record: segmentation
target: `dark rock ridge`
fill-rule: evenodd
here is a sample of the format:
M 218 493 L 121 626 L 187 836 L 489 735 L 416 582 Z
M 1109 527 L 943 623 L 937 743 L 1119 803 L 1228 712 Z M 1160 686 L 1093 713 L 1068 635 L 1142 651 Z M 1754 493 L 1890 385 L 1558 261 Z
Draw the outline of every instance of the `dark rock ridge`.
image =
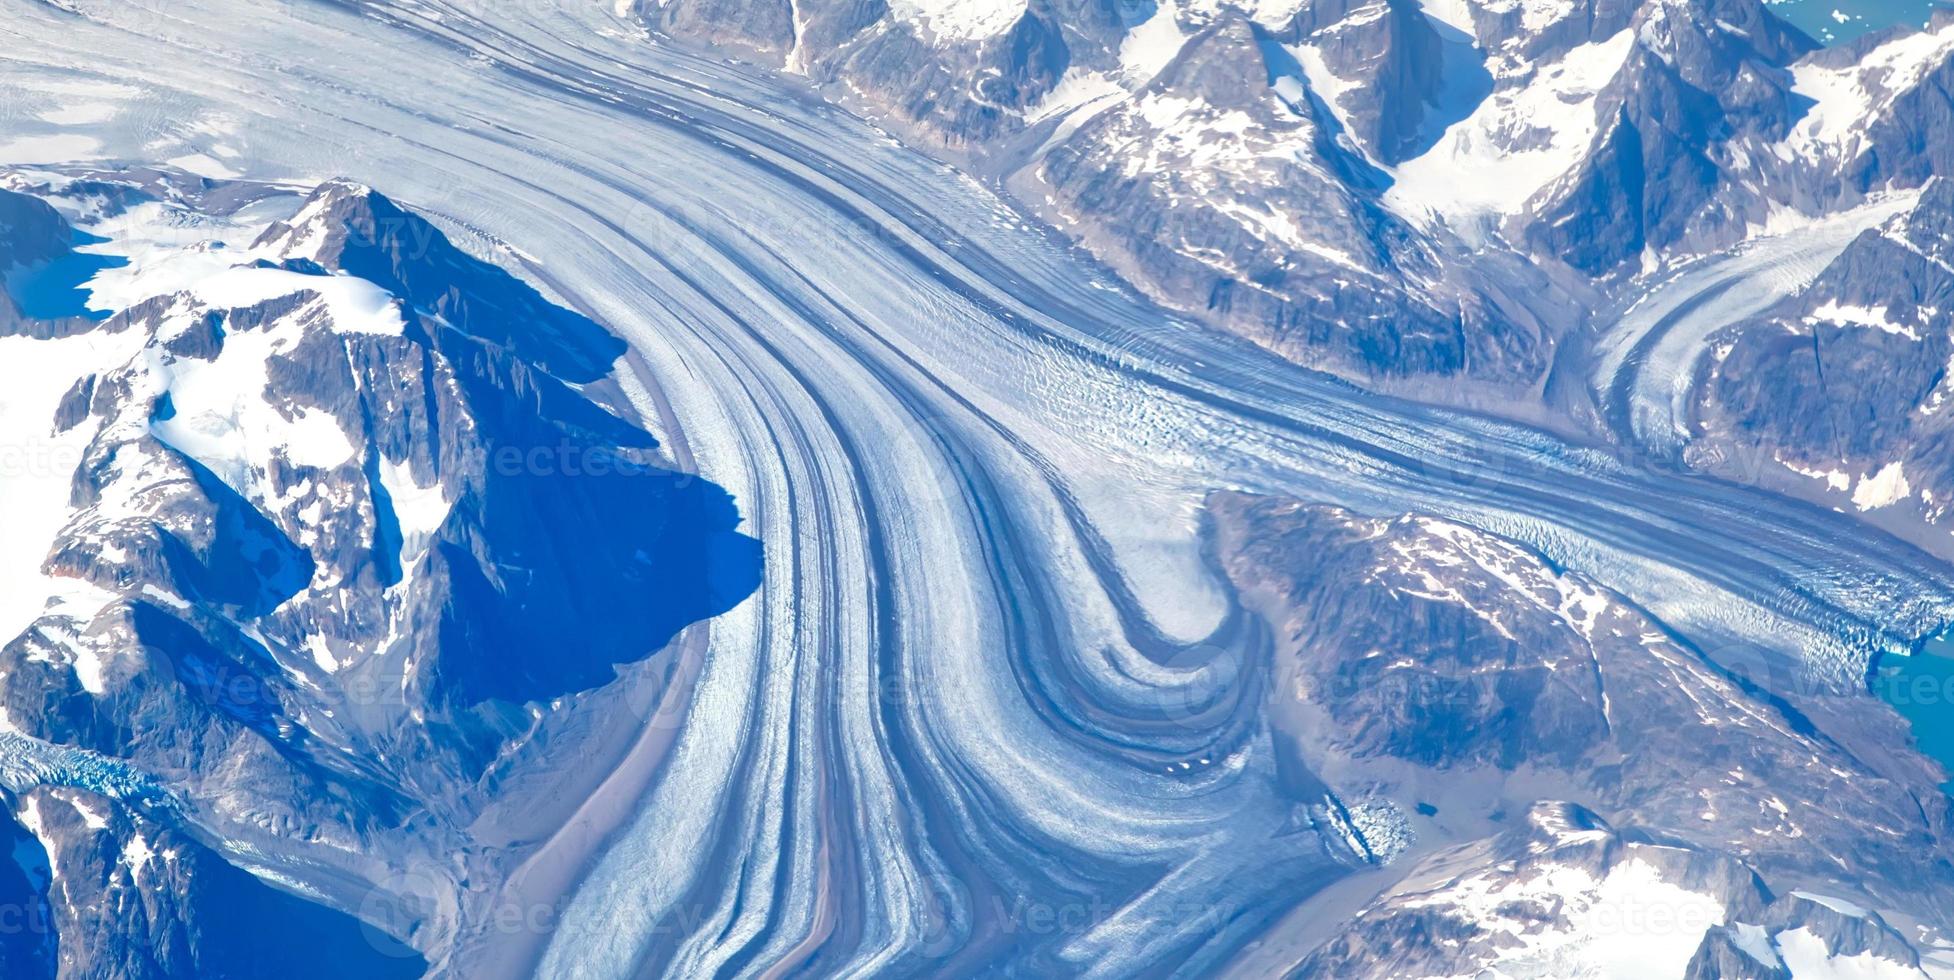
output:
M 101 268 L 116 264 L 113 260 L 76 253 L 75 246 L 87 242 L 52 206 L 31 195 L 0 187 L 0 282 L 0 337 L 24 333 L 42 336 L 53 336 L 83 331 L 94 318 L 83 303 L 78 285 Z
M 33 196 L 6 189 L 0 189 L 0 238 L 0 270 L 41 264 L 66 254 L 71 249 L 73 230 L 53 207 Z
M 1346 140 L 1341 121 L 1301 87 L 1300 68 L 1285 50 L 1240 16 L 1224 15 L 1189 42 L 1175 60 L 1132 99 L 1095 115 L 1045 158 L 1036 176 L 1059 213 L 1078 220 L 1082 240 L 1165 302 L 1191 306 L 1296 361 L 1334 368 L 1358 366 L 1372 375 L 1472 374 L 1506 380 L 1527 380 L 1540 370 L 1549 341 L 1538 322 L 1513 320 L 1497 301 L 1450 276 L 1435 244 L 1376 201 L 1384 181 Z M 1287 80 L 1290 100 L 1270 96 L 1269 79 Z
M 1269 40 L 1284 46 L 1307 45 L 1317 53 L 1334 77 L 1355 81 L 1337 100 L 1349 135 L 1370 158 L 1393 165 L 1426 149 L 1432 135 L 1448 120 L 1441 118 L 1447 85 L 1457 80 L 1445 76 L 1447 53 L 1435 25 L 1414 0 L 1347 0 L 1305 4 L 1288 21 L 1268 25 L 1263 31 Z M 1294 78 L 1307 85 L 1307 75 L 1299 73 Z
M 1795 892 L 1776 895 L 1741 860 L 1682 843 L 1654 839 L 1638 829 L 1617 829 L 1592 812 L 1572 804 L 1542 802 L 1529 807 L 1510 828 L 1492 837 L 1440 851 L 1415 865 L 1298 966 L 1298 976 L 1461 976 L 1493 968 L 1505 975 L 1581 976 L 1598 964 L 1646 976 L 1678 976 L 1690 980 L 1781 980 L 1795 975 L 1787 963 L 1793 959 L 1806 969 L 1883 970 L 1894 976 L 1920 976 L 1918 952 L 1875 912 Z
M 324 184 L 291 223 L 280 222 L 267 229 L 252 246 L 278 252 L 289 266 L 310 262 L 318 268 L 356 277 L 379 286 L 417 315 L 514 355 L 561 381 L 580 384 L 604 378 L 626 349 L 623 342 L 584 316 L 549 303 L 535 289 L 501 269 L 461 252 L 434 225 L 360 186 L 342 181 Z
M 1941 16 L 1927 33 L 1901 28 L 1824 50 L 1757 0 L 1582 0 L 1423 5 L 1406 0 L 1315 0 L 1247 5 L 1212 0 L 1091 4 L 977 2 L 955 9 L 880 0 L 637 4 L 636 14 L 661 33 L 732 47 L 808 77 L 836 99 L 1008 189 L 1155 299 L 1309 365 L 1393 387 L 1436 376 L 1485 382 L 1444 391 L 1522 391 L 1539 383 L 1568 341 L 1584 342 L 1591 319 L 1631 300 L 1644 274 L 1735 247 L 1765 231 L 1823 217 L 1946 174 L 1954 141 L 1954 21 Z M 1492 205 L 1448 200 L 1447 176 L 1517 186 Z M 1419 169 L 1415 192 L 1398 185 L 1404 167 Z
M 798 31 L 780 4 L 760 3 L 640 4 L 635 10 L 656 30 L 758 54 L 821 83 L 839 99 L 980 172 L 1006 179 L 1030 204 L 1165 304 L 1208 318 L 1302 362 L 1365 377 L 1465 375 L 1521 386 L 1539 376 L 1566 302 L 1523 263 L 1497 259 L 1499 276 L 1480 275 L 1438 260 L 1470 253 L 1448 237 L 1412 227 L 1377 202 L 1389 179 L 1372 164 L 1397 161 L 1426 147 L 1449 120 L 1442 45 L 1434 26 L 1410 0 L 1301 3 L 1256 14 L 1213 2 L 999 6 L 987 30 L 946 29 L 901 4 L 798 3 Z M 1337 75 L 1334 112 L 1293 52 L 1305 48 Z
M 893 9 L 886 0 L 823 0 L 813 3 L 789 3 L 782 0 L 710 0 L 702 4 L 637 3 L 635 10 L 653 29 L 754 54 L 843 89 L 851 85 L 876 111 L 940 145 L 979 145 L 1022 128 L 1022 112 L 1052 90 L 1068 68 L 1076 65 L 1112 69 L 1128 18 L 1141 15 L 1138 3 L 1075 4 L 1036 0 L 1014 11 L 1001 11 L 989 28 L 968 33 L 947 31 Z
M 0 820 L 0 833 L 15 859 L 0 866 L 0 910 L 10 916 L 0 946 L 0 967 L 9 978 L 61 977 L 336 978 L 421 977 L 427 968 L 420 955 L 351 917 L 268 885 L 236 867 L 191 836 L 127 808 L 118 801 L 73 788 L 43 786 L 4 800 L 10 818 Z
M 65 517 L 40 568 L 50 597 L 45 613 L 0 649 L 0 710 L 20 736 L 151 775 L 181 801 L 181 828 L 204 840 L 202 890 L 147 893 L 184 883 L 144 876 L 129 886 L 154 915 L 127 928 L 188 931 L 180 945 L 100 930 L 85 962 L 136 976 L 269 975 L 280 962 L 253 937 L 218 936 L 216 922 L 258 879 L 223 865 L 219 854 L 253 854 L 323 895 L 324 906 L 291 897 L 290 929 L 344 932 L 371 885 L 409 866 L 442 868 L 433 883 L 516 855 L 470 843 L 470 827 L 497 804 L 497 787 L 551 762 L 553 733 L 591 730 L 582 702 L 609 703 L 620 670 L 654 659 L 686 626 L 727 610 L 757 588 L 759 553 L 725 490 L 670 468 L 653 436 L 629 416 L 607 375 L 622 343 L 589 319 L 552 305 L 527 284 L 457 248 L 432 225 L 364 187 L 336 181 L 317 188 L 290 220 L 266 229 L 229 270 L 86 324 L 122 351 L 71 385 L 43 424 L 78 448 Z M 454 898 L 417 894 L 435 917 L 385 923 L 424 949 L 440 942 Z M 56 906 L 59 944 L 78 950 L 104 905 Z M 338 975 L 389 975 L 357 963 L 374 944 L 335 941 L 352 959 L 304 966 Z M 140 960 L 146 941 L 173 951 L 167 963 Z M 249 914 L 283 907 L 263 900 Z
M 1762 217 L 1754 196 L 1732 191 L 1752 151 L 1782 141 L 1802 111 L 1788 66 L 1817 46 L 1754 0 L 1658 0 L 1640 6 L 1626 28 L 1636 35 L 1626 62 L 1595 102 L 1601 130 L 1582 162 L 1539 205 L 1528 235 L 1534 247 L 1590 274 L 1604 274 L 1640 259 L 1645 249 L 1720 247 L 1744 237 L 1747 222 Z
M 1752 319 L 1726 328 L 1703 364 L 1692 454 L 1703 466 L 1732 470 L 1745 460 L 1778 462 L 1799 474 L 1797 490 L 1862 510 L 1889 509 L 1939 524 L 1954 498 L 1954 422 L 1946 411 L 1954 376 L 1954 182 L 1935 180 L 1911 209 L 1860 235 L 1809 284 Z
M 1670 935 L 1668 975 L 1738 950 L 1761 954 L 1783 942 L 1822 958 L 1870 954 L 1907 967 L 1917 962 L 1913 947 L 1869 910 L 1831 920 L 1792 893 L 1859 896 L 1836 906 L 1892 909 L 1940 923 L 1954 898 L 1948 802 L 1930 762 L 1836 725 L 1877 727 L 1891 712 L 1868 694 L 1846 710 L 1816 716 L 1729 677 L 1627 600 L 1502 539 L 1429 517 L 1363 518 L 1332 508 L 1262 497 L 1211 497 L 1217 557 L 1251 606 L 1270 620 L 1276 635 L 1275 723 L 1301 762 L 1340 794 L 1390 799 L 1408 814 L 1420 847 L 1404 860 L 1402 878 L 1362 908 L 1326 912 L 1351 919 L 1306 961 L 1301 975 L 1469 975 L 1511 958 L 1509 974 L 1578 975 L 1582 964 L 1617 956 L 1601 918 L 1636 900 L 1697 916 L 1688 936 Z M 1800 948 L 1802 928 L 1823 950 Z

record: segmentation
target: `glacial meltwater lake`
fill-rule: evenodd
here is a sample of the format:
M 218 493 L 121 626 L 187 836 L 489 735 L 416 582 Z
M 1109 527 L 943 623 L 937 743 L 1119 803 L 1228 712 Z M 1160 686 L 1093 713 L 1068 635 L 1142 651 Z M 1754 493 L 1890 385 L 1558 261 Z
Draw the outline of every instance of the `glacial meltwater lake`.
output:
M 1883 657 L 1872 685 L 1875 693 L 1894 707 L 1909 723 L 1923 753 L 1941 762 L 1950 774 L 1954 774 L 1954 637 L 1944 636 L 1927 642 L 1921 651 L 1910 657 Z M 1953 779 L 1942 788 L 1954 786 Z

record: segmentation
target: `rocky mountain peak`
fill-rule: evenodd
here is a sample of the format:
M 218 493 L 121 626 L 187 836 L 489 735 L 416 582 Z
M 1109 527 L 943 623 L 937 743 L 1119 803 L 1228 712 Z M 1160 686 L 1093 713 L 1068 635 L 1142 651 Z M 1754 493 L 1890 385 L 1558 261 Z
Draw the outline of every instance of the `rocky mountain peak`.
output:
M 68 251 L 72 244 L 73 232 L 69 225 L 53 207 L 33 196 L 0 187 L 0 272 L 46 262 Z
M 46 536 L 4 556 L 13 586 L 46 599 L 0 647 L 0 734 L 37 745 L 64 746 L 139 772 L 167 772 L 201 802 L 194 818 L 247 850 L 263 835 L 306 834 L 357 876 L 381 873 L 371 850 L 423 846 L 397 836 L 408 811 L 466 812 L 480 780 L 531 748 L 537 729 L 627 669 L 657 656 L 688 624 L 731 607 L 758 586 L 758 551 L 724 490 L 675 470 L 607 375 L 615 338 L 506 271 L 457 247 L 428 220 L 355 183 L 331 182 L 253 233 L 236 214 L 195 212 L 191 194 L 143 198 L 136 207 L 94 219 L 102 250 L 145 245 L 144 266 L 88 283 L 102 297 L 158 292 L 68 331 L 21 330 L 10 350 L 73 374 L 12 390 L 7 417 L 59 441 L 66 469 L 9 485 Z M 243 247 L 148 232 L 143 222 L 229 227 Z M 273 189 L 234 185 L 218 198 L 269 208 L 285 200 Z M 47 190 L 48 199 L 85 215 L 91 203 Z M 147 895 L 148 878 L 124 890 Z
M 443 327 L 492 343 L 569 382 L 582 383 L 602 378 L 623 348 L 622 343 L 588 318 L 547 301 L 534 287 L 461 251 L 432 223 L 357 182 L 335 180 L 319 185 L 292 219 L 272 224 L 251 244 L 285 267 L 304 271 L 309 267 L 342 274 L 372 283 Z

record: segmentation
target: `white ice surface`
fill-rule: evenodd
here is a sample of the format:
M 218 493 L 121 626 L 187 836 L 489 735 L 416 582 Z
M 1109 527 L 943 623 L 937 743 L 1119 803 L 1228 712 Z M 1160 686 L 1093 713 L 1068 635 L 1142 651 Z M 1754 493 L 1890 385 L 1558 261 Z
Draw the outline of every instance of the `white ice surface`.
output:
M 1876 47 L 1857 63 L 1839 68 L 1822 67 L 1806 60 L 1792 66 L 1795 93 L 1814 102 L 1787 137 L 1784 144 L 1792 152 L 1809 158 L 1825 156 L 1850 159 L 1860 151 L 1861 133 L 1869 120 L 1887 112 L 1894 95 L 1912 89 L 1928 72 L 1954 54 L 1954 22 L 1933 31 L 1905 33 Z
M 84 375 L 106 370 L 130 357 L 141 340 L 129 333 L 114 335 L 90 333 L 58 340 L 0 337 L 0 432 L 8 435 L 0 450 L 0 498 L 6 502 L 5 518 L 0 520 L 0 633 L 10 640 L 38 616 L 50 595 L 65 588 L 40 572 L 57 533 L 72 513 L 69 501 L 73 473 L 93 429 L 84 425 L 58 435 L 52 432 L 56 409 L 63 395 Z
M 1569 172 L 1587 152 L 1598 130 L 1594 97 L 1620 69 L 1634 39 L 1626 29 L 1605 40 L 1575 47 L 1555 63 L 1543 64 L 1526 84 L 1494 91 L 1467 119 L 1455 124 L 1425 153 L 1399 164 L 1394 171 L 1395 182 L 1384 196 L 1385 203 L 1409 217 L 1421 221 L 1440 215 L 1454 222 L 1479 216 L 1512 214 L 1556 179 Z
M 1926 975 L 1918 970 L 1868 952 L 1846 957 L 1831 957 L 1823 940 L 1806 929 L 1802 928 L 1777 934 L 1774 938 L 1785 965 L 1796 980 L 1922 980 Z
M 1863 511 L 1876 509 L 1896 503 L 1907 498 L 1911 493 L 1902 463 L 1895 461 L 1886 464 L 1874 473 L 1862 477 L 1853 492 L 1852 501 L 1857 508 Z
M 891 0 L 891 13 L 899 19 L 921 21 L 940 40 L 955 42 L 978 41 L 994 37 L 1008 30 L 1024 15 L 1026 8 L 1025 0 Z

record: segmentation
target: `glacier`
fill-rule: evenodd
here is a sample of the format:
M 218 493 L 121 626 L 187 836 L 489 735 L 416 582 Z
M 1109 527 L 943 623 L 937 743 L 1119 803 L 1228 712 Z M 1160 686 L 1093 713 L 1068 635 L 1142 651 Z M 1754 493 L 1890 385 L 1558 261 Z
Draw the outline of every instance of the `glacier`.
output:
M 1302 813 L 1281 786 L 1260 705 L 1270 640 L 1249 623 L 1203 551 L 1200 504 L 1213 488 L 1302 496 L 1366 513 L 1422 512 L 1500 535 L 1615 588 L 1702 647 L 1758 642 L 1826 684 L 1851 685 L 1877 653 L 1906 651 L 1954 621 L 1954 576 L 1941 555 L 1826 509 L 1651 463 L 1545 428 L 1361 390 L 1160 310 L 998 195 L 766 71 L 652 43 L 606 5 L 538 0 L 289 0 L 247 5 L 204 0 L 6 0 L 0 82 L 13 94 L 0 161 L 109 169 L 155 161 L 215 181 L 241 176 L 296 190 L 341 177 L 387 189 L 625 339 L 631 397 L 671 449 L 735 498 L 766 558 L 760 589 L 684 646 L 680 685 L 601 791 L 519 876 L 461 891 L 460 931 L 436 969 L 462 977 L 692 975 L 802 968 L 836 974 L 1006 970 L 1120 977 L 1172 962 L 1186 976 L 1214 972 L 1279 916 L 1364 863 L 1343 820 Z M 1702 341 L 1683 314 L 1725 281 L 1810 273 L 1766 244 L 1738 263 L 1688 272 L 1634 313 L 1599 385 L 1619 393 L 1620 424 L 1643 432 L 1664 422 L 1668 344 Z M 128 787 L 129 777 L 12 750 L 0 766 Z M 497 910 L 542 908 L 548 928 L 497 928 Z M 135 253 L 128 268 L 94 272 L 105 290 L 147 268 Z M 1028 893 L 1050 916 L 1011 907 Z

